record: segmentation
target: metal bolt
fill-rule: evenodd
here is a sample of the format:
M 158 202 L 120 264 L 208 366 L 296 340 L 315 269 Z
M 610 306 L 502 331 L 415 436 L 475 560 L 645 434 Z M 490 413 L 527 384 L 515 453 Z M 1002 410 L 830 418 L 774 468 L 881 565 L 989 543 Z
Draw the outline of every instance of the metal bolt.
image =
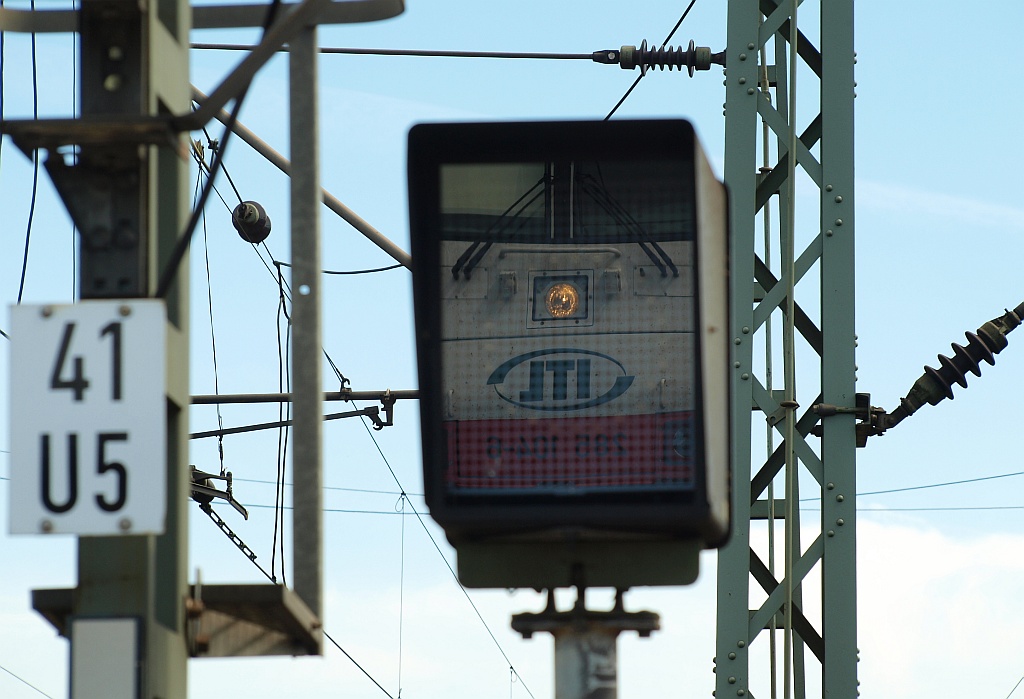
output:
M 831 229 L 827 229 L 826 232 L 826 237 L 832 237 L 834 234 L 833 230 Z
M 122 77 L 117 74 L 110 74 L 103 80 L 103 88 L 109 92 L 115 92 L 119 90 L 122 84 Z
M 734 368 L 739 368 L 741 367 L 741 363 L 739 361 L 735 361 L 737 362 L 734 362 Z
M 747 59 L 747 55 L 746 53 L 742 53 L 738 56 L 741 61 L 745 61 Z
M 52 306 L 47 305 L 43 306 L 40 312 L 42 317 L 47 318 L 53 315 L 53 310 Z
M 728 655 L 729 659 L 732 660 L 736 659 L 737 656 L 735 652 L 730 652 Z
M 836 219 L 835 224 L 838 227 L 843 225 L 843 223 L 842 219 Z
M 826 487 L 828 490 L 832 490 L 836 487 L 835 486 L 833 482 L 828 482 L 830 483 L 827 483 Z
M 742 84 L 746 84 L 746 79 L 745 77 L 741 77 L 739 80 L 739 84 L 744 85 Z
M 750 377 L 751 376 L 747 373 L 743 373 L 742 375 L 741 373 L 741 379 L 744 380 L 748 380 Z
M 747 43 L 749 44 L 747 46 L 748 50 L 752 50 L 755 49 L 755 44 L 753 43 Z
M 842 526 L 845 524 L 845 520 L 843 518 L 839 518 L 835 521 L 838 526 Z
M 741 340 L 741 339 L 737 337 L 738 338 L 734 338 L 734 344 L 736 345 L 740 345 L 742 341 Z
M 120 530 L 124 531 L 128 531 L 132 528 L 132 523 L 129 518 L 125 517 L 118 521 L 118 526 Z
M 743 696 L 746 694 L 744 689 L 738 689 L 737 691 L 737 695 L 742 697 Z
M 40 528 L 43 533 L 51 533 L 54 528 L 53 522 L 48 519 L 43 519 L 40 523 Z
M 741 648 L 745 647 L 746 644 L 744 640 L 739 640 L 737 643 L 737 647 Z
M 753 95 L 755 92 L 754 88 L 748 88 L 747 90 L 747 94 L 749 95 Z
M 744 326 L 741 331 L 745 334 L 749 334 L 750 333 L 750 329 L 748 326 Z
M 736 682 L 736 677 L 734 676 L 730 676 L 727 681 L 731 684 L 735 684 Z
M 825 188 L 827 192 L 829 192 L 833 191 L 833 185 L 829 184 L 825 186 Z
M 131 315 L 131 307 L 127 305 L 121 305 L 119 308 L 119 314 L 123 317 L 127 317 Z
M 836 501 L 839 502 L 844 502 L 845 499 L 843 495 L 841 494 L 840 494 L 836 496 Z
M 115 61 L 121 61 L 124 57 L 124 53 L 122 48 L 118 46 L 110 46 L 108 49 L 108 59 Z
M 833 530 L 828 530 L 827 535 L 829 537 L 834 537 L 835 535 L 835 531 Z
M 843 201 L 843 197 L 838 195 L 835 198 L 835 202 L 838 203 L 842 203 Z

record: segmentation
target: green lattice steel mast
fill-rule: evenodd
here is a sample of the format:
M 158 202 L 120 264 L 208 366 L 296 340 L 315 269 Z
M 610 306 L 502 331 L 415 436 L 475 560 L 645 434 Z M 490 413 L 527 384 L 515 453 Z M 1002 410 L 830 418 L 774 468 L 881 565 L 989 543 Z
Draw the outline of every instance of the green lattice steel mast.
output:
M 716 697 L 857 697 L 855 433 L 854 234 L 854 95 L 853 0 L 729 0 L 728 26 L 725 178 L 731 193 L 732 240 L 734 532 L 729 546 L 719 552 Z M 800 517 L 799 499 L 820 499 L 820 521 Z M 839 414 L 820 419 L 812 406 L 821 402 L 840 407 Z M 820 425 L 821 438 L 810 432 Z

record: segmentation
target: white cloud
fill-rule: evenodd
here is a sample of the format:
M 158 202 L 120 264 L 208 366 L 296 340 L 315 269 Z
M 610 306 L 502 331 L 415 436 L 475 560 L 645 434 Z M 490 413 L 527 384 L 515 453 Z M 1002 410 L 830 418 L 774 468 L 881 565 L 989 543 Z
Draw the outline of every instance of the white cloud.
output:
M 967 537 L 909 520 L 894 521 L 895 514 L 863 514 L 859 523 L 858 600 L 860 664 L 858 670 L 864 696 L 930 699 L 939 696 L 1005 696 L 1024 672 L 1017 642 L 1024 604 L 1024 535 L 1004 532 Z M 505 661 L 454 582 L 441 581 L 426 585 L 409 582 L 404 596 L 402 694 L 430 699 L 490 696 L 528 697 L 520 685 L 511 684 Z M 626 633 L 619 640 L 620 696 L 645 696 L 685 688 L 681 696 L 707 696 L 713 688 L 712 657 L 715 653 L 714 557 L 705 555 L 700 583 L 690 588 L 638 589 L 626 596 L 628 610 L 649 609 L 661 613 L 663 630 L 642 641 Z M 273 696 L 375 696 L 380 692 L 338 651 L 328 644 L 324 658 L 202 660 L 190 662 L 190 698 L 235 696 L 242 687 L 250 697 Z M 370 589 L 342 579 L 326 590 L 331 635 L 394 695 L 397 691 L 398 615 L 397 586 Z M 0 597 L 0 627 L 17 631 L 0 637 L 0 664 L 57 698 L 66 695 L 67 642 L 57 637 L 48 624 L 28 608 L 28 593 L 18 575 Z M 536 699 L 550 699 L 552 684 L 552 642 L 545 634 L 526 642 L 509 630 L 510 614 L 542 608 L 542 598 L 530 592 L 471 591 L 473 599 Z M 30 699 L 41 695 L 6 674 L 0 672 L 0 695 L 12 699 Z M 760 639 L 750 668 L 755 688 L 767 686 L 766 640 Z M 816 607 L 816 581 L 808 580 L 805 599 L 809 612 Z M 606 595 L 596 590 L 589 600 L 594 607 L 606 606 Z
M 998 229 L 1002 232 L 1024 232 L 1024 208 L 977 199 L 921 189 L 892 183 L 867 180 L 857 180 L 857 205 L 860 210 L 878 209 L 884 211 L 927 216 L 970 226 L 971 231 L 986 228 Z
M 1024 671 L 1018 647 L 1019 621 L 1024 611 L 1024 563 L 1016 553 L 1024 548 L 1024 535 L 1000 533 L 978 537 L 957 537 L 935 529 L 906 524 L 889 525 L 862 518 L 859 529 L 859 644 L 861 651 L 860 677 L 864 696 L 898 696 L 906 699 L 945 696 L 1005 696 Z

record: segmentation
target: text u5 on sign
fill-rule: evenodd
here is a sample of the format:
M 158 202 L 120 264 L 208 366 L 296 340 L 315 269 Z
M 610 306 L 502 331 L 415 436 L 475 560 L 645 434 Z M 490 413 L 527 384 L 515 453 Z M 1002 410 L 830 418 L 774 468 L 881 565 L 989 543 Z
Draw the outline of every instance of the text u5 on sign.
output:
M 152 534 L 164 533 L 166 508 L 165 306 L 159 300 L 121 300 L 89 301 L 66 305 L 26 305 L 11 307 L 10 414 L 11 444 L 10 533 L 68 533 L 81 535 Z

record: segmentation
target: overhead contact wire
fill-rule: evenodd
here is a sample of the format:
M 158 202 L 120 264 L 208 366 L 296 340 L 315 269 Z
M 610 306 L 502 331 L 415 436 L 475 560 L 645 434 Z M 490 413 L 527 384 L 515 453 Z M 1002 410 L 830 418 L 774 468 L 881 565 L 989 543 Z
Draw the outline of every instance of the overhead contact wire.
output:
M 165 268 L 158 281 L 155 296 L 157 298 L 165 298 L 176 278 L 178 269 L 191 243 L 191 239 L 198 224 L 199 217 L 212 190 L 217 174 L 222 167 L 226 148 L 249 88 L 248 84 L 236 98 L 222 137 L 220 141 L 217 156 L 210 167 L 209 178 L 201 193 L 198 204 L 193 210 L 184 232 L 177 241 L 170 255 Z M 268 9 L 261 37 L 266 38 L 267 31 L 277 13 L 282 0 L 273 0 Z
M 461 581 L 427 526 L 421 514 L 411 501 L 407 501 L 409 505 L 424 531 L 445 565 L 498 650 L 513 672 L 517 675 L 524 688 L 532 699 L 534 696 L 519 673 L 515 671 L 514 666 Z M 395 482 L 404 493 L 404 488 L 365 420 L 361 422 Z
M 207 129 L 203 126 L 203 132 L 206 137 L 208 145 L 213 153 L 216 154 L 219 148 L 219 142 L 211 138 Z M 243 201 L 238 189 L 226 168 L 227 167 L 223 167 L 224 174 L 240 203 Z
M 323 54 L 366 55 L 379 56 L 416 57 L 490 58 L 497 59 L 533 59 L 556 60 L 594 60 L 594 53 L 517 52 L 470 51 L 458 50 L 383 49 L 373 48 L 319 47 L 318 51 Z M 248 51 L 256 47 L 249 45 L 214 43 L 191 43 L 191 49 L 208 50 Z
M 604 118 L 605 122 L 611 118 L 630 95 L 645 75 L 645 73 L 641 72 L 608 114 Z M 671 40 L 695 4 L 696 0 L 691 0 L 679 19 L 662 43 L 660 48 L 664 48 Z
M 5 667 L 0 664 L 0 670 L 1 670 L 20 682 L 34 690 L 43 696 L 53 699 L 53 697 Z M 2 3 L 0 3 L 0 7 L 2 7 Z
M 405 517 L 403 516 L 400 521 L 401 522 L 400 551 L 400 589 L 399 610 L 398 667 L 398 691 L 397 698 L 401 699 L 402 689 L 403 632 L 404 628 L 404 583 L 405 561 Z M 405 515 L 405 505 L 408 499 L 403 491 L 398 502 L 400 509 L 395 510 L 401 515 Z
M 285 487 L 289 430 L 287 426 L 282 424 L 278 436 L 277 482 L 275 489 L 275 506 L 272 551 L 272 571 L 279 543 L 281 558 L 282 580 L 285 576 L 284 525 L 284 511 Z M 279 301 L 276 325 L 279 368 L 279 391 L 290 391 L 290 376 L 286 369 L 289 360 L 288 349 L 290 341 L 291 320 L 285 302 L 285 283 L 279 266 L 277 277 L 279 292 Z M 282 403 L 278 405 L 279 420 L 284 423 L 286 414 L 290 421 L 291 413 L 291 403 L 286 406 Z M 281 320 L 282 314 L 286 321 L 286 338 L 282 343 L 281 330 Z
M 33 167 L 30 201 L 19 287 L 17 299 L 18 305 L 22 302 L 27 272 L 31 236 L 32 232 L 38 189 L 39 161 L 39 150 L 34 148 L 32 157 Z M 30 37 L 30 42 L 32 85 L 32 106 L 33 120 L 38 120 L 38 73 L 36 32 L 31 32 Z M 31 10 L 35 10 L 36 2 L 32 0 L 30 6 Z
M 391 699 L 396 699 L 366 670 L 325 630 L 322 630 L 323 635 L 340 651 L 370 680 L 387 696 Z
M 77 255 L 77 225 L 72 218 L 71 237 L 72 284 L 71 297 L 74 301 L 77 288 L 77 266 L 78 262 Z M 78 93 L 78 74 L 77 61 L 72 59 L 72 117 L 79 118 L 77 97 Z M 78 32 L 71 32 L 72 52 L 73 57 L 78 55 Z M 75 150 L 73 154 L 73 164 L 78 165 L 79 152 Z M 70 8 L 75 11 L 77 0 L 70 0 Z
M 202 223 L 206 275 L 207 285 L 207 292 L 211 342 L 214 379 L 214 393 L 219 397 L 219 376 L 212 293 L 212 285 L 209 252 L 207 222 L 204 208 Z M 220 475 L 225 476 L 223 433 L 218 438 L 218 451 Z M 224 426 L 220 403 L 216 403 L 216 411 L 218 430 L 223 432 Z M 201 167 L 197 177 L 196 190 L 198 190 L 202 177 Z

